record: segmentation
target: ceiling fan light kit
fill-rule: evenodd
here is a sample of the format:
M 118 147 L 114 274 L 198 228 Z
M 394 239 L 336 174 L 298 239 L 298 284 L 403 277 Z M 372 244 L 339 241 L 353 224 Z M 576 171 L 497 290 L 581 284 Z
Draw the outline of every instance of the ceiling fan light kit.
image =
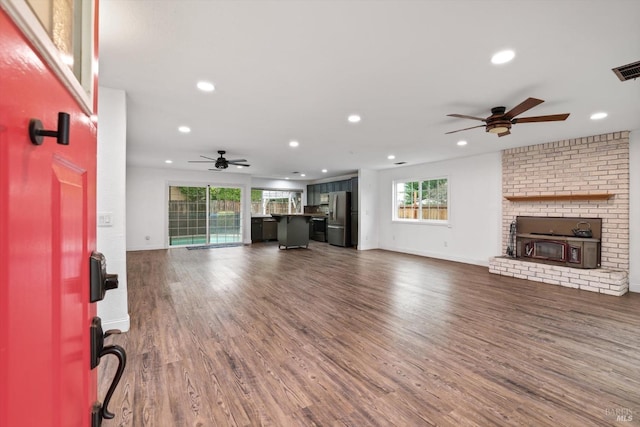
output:
M 237 159 L 229 160 L 224 157 L 224 155 L 227 152 L 223 150 L 219 150 L 218 152 L 220 156 L 216 159 L 202 155 L 200 157 L 208 160 L 203 160 L 189 161 L 189 163 L 214 163 L 215 169 L 208 169 L 213 171 L 227 169 L 230 165 L 234 165 L 244 167 L 248 167 L 251 165 L 244 163 L 248 160 L 244 159 Z
M 505 133 L 505 132 L 509 131 L 511 127 L 511 123 L 509 122 L 505 122 L 503 123 L 496 123 L 488 124 L 486 127 L 486 131 L 490 133 L 497 134 Z
M 551 121 L 562 121 L 568 119 L 569 113 L 541 116 L 517 118 L 515 117 L 540 104 L 545 101 L 534 98 L 529 98 L 507 112 L 505 106 L 495 107 L 491 109 L 492 115 L 486 118 L 482 118 L 459 114 L 448 114 L 449 117 L 463 118 L 485 122 L 487 124 L 457 130 L 444 133 L 449 134 L 481 127 L 485 127 L 486 132 L 496 134 L 500 137 L 509 135 L 512 126 L 518 123 L 548 122 Z

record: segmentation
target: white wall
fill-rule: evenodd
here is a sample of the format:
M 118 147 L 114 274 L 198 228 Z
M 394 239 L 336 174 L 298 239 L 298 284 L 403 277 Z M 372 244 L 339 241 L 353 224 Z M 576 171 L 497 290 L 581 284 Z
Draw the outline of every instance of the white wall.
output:
M 378 193 L 379 193 L 378 172 L 366 169 L 359 170 L 358 191 L 358 214 L 359 218 L 358 249 L 363 250 L 374 249 L 379 247 L 379 232 Z
M 501 202 L 502 198 L 501 169 L 501 152 L 487 154 L 458 159 L 385 170 L 378 173 L 378 200 L 377 211 L 380 248 L 390 250 L 480 265 L 487 265 L 491 256 L 501 255 Z M 450 204 L 450 219 L 448 225 L 423 224 L 392 221 L 392 189 L 394 180 L 439 178 L 445 177 L 449 178 Z
M 127 250 L 144 250 L 168 248 L 168 185 L 193 186 L 202 186 L 206 185 L 242 188 L 244 200 L 242 216 L 243 220 L 243 243 L 251 243 L 250 228 L 250 199 L 251 179 L 250 175 L 233 173 L 174 170 L 169 168 L 151 168 L 127 167 L 127 189 L 126 193 L 127 205 Z
M 630 237 L 629 242 L 630 248 L 629 259 L 630 263 L 629 272 L 629 290 L 632 292 L 640 292 L 640 129 L 630 132 L 629 145 L 630 179 L 630 187 L 629 200 L 630 204 L 629 221 L 629 229 Z
M 128 311 L 126 249 L 126 208 L 125 203 L 126 177 L 126 97 L 125 91 L 99 87 L 98 108 L 97 187 L 97 207 L 98 217 L 108 215 L 110 219 L 110 225 L 97 225 L 97 250 L 105 255 L 107 263 L 107 272 L 118 274 L 119 288 L 107 292 L 103 301 L 99 302 L 97 308 L 104 330 L 113 329 L 128 330 L 130 324 Z

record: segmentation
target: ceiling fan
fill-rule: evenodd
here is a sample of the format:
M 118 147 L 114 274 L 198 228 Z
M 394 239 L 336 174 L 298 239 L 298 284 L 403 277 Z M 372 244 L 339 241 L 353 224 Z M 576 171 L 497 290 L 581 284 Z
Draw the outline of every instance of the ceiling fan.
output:
M 244 163 L 248 160 L 244 159 L 239 159 L 229 160 L 223 157 L 226 151 L 222 150 L 219 150 L 220 157 L 216 159 L 202 155 L 199 156 L 208 160 L 202 160 L 188 161 L 191 163 L 214 163 L 215 169 L 208 169 L 211 170 L 222 170 L 227 169 L 229 165 L 233 165 L 245 167 L 249 167 L 251 165 Z
M 444 133 L 449 134 L 457 132 L 481 127 L 485 127 L 487 132 L 496 134 L 500 137 L 509 135 L 512 125 L 519 123 L 546 122 L 553 121 L 562 121 L 567 119 L 569 113 L 542 116 L 515 118 L 520 114 L 544 102 L 543 100 L 530 97 L 509 111 L 505 113 L 506 108 L 502 106 L 491 108 L 492 115 L 486 118 L 482 118 L 458 114 L 448 114 L 447 116 L 459 118 L 463 118 L 482 121 L 486 124 L 471 127 Z

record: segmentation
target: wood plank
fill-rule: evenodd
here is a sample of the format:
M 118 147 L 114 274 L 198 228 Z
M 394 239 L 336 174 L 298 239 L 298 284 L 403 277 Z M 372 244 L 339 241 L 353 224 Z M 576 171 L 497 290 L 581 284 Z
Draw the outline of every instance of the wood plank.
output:
M 640 412 L 640 294 L 616 297 L 489 274 L 487 268 L 379 250 L 357 251 L 311 241 L 309 249 L 279 250 L 274 241 L 249 246 L 192 251 L 177 249 L 128 253 L 128 273 L 131 331 L 107 339 L 128 349 L 129 364 L 110 406 L 117 418 L 104 421 L 103 426 L 259 426 L 294 426 L 349 425 L 365 426 L 492 425 L 581 426 L 614 424 L 616 411 Z M 100 396 L 104 396 L 116 364 L 107 357 L 100 365 Z
M 510 201 L 515 202 L 544 201 L 571 201 L 608 200 L 615 195 L 608 193 L 599 193 L 593 194 L 585 193 L 583 194 L 567 194 L 545 195 L 517 196 L 504 196 L 504 198 Z

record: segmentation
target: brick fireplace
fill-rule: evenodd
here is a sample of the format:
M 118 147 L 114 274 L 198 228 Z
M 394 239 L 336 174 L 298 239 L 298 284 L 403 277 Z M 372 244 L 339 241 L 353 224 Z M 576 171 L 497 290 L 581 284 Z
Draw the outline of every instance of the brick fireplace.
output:
M 502 207 L 503 255 L 509 243 L 509 230 L 511 222 L 518 216 L 597 218 L 602 219 L 601 258 L 600 268 L 587 270 L 557 265 L 548 265 L 502 256 L 491 258 L 489 265 L 490 272 L 498 274 L 614 295 L 622 295 L 628 291 L 629 251 L 629 131 L 612 133 L 505 150 L 502 154 L 502 185 L 503 203 Z

